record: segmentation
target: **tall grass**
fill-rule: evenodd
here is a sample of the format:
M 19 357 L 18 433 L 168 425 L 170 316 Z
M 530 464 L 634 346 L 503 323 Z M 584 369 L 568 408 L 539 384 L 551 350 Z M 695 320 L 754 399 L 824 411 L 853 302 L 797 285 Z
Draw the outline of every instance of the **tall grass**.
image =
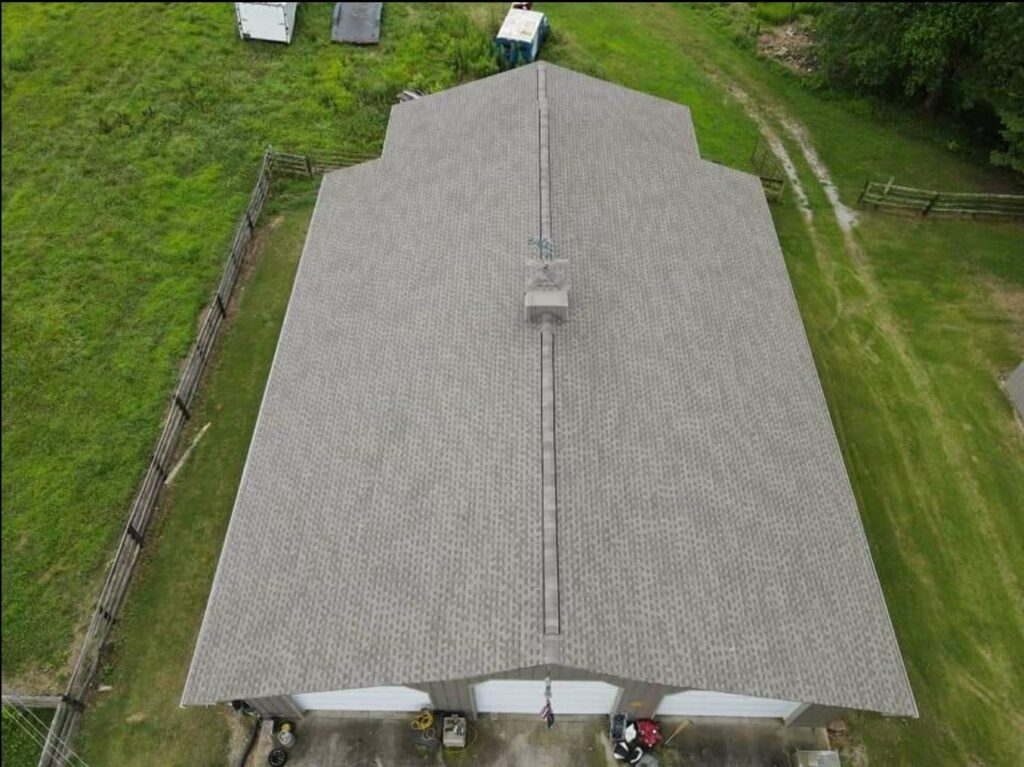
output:
M 796 20 L 801 17 L 817 15 L 821 11 L 822 3 L 816 2 L 758 2 L 752 4 L 757 18 L 769 24 L 775 24 L 788 23 Z

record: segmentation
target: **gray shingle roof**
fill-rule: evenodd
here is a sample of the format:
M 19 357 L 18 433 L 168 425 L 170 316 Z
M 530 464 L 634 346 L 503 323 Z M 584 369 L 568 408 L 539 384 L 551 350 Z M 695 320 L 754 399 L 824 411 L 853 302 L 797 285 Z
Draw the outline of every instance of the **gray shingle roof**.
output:
M 185 691 L 184 703 L 476 676 L 542 663 L 539 351 L 537 329 L 522 319 L 525 266 L 538 225 L 537 71 L 533 65 L 394 108 L 382 160 L 327 175 L 318 200 Z M 764 197 L 756 178 L 700 160 L 687 109 L 545 64 L 550 118 L 552 235 L 557 257 L 570 259 L 570 320 L 554 330 L 562 663 L 630 679 L 903 714 L 916 711 Z
M 1020 416 L 1024 418 L 1024 361 L 1008 376 L 1005 384 L 1006 390 L 1010 399 Z

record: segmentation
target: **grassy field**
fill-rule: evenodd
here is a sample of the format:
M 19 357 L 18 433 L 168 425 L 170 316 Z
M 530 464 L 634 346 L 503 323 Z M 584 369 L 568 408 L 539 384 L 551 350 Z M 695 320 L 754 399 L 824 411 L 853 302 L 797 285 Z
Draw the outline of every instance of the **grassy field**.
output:
M 99 29 L 104 10 L 4 8 L 4 112 L 3 143 L 4 353 L 4 673 L 54 673 L 61 665 L 67 637 L 107 551 L 159 421 L 176 362 L 186 348 L 262 144 L 375 148 L 382 138 L 391 93 L 409 85 L 433 90 L 487 69 L 474 45 L 454 41 L 473 19 L 480 40 L 501 15 L 491 7 L 386 11 L 385 46 L 375 52 L 342 50 L 325 42 L 329 8 L 303 5 L 293 47 L 240 44 L 227 6 L 118 10 L 136 21 Z M 867 213 L 846 237 L 786 121 L 803 126 L 846 202 L 852 203 L 867 176 L 946 189 L 1008 189 L 1015 181 L 949 148 L 949 135 L 910 116 L 878 110 L 860 101 L 812 92 L 792 76 L 754 57 L 740 34 L 753 10 L 737 6 L 591 6 L 542 4 L 555 28 L 544 57 L 691 106 L 703 157 L 747 170 L 758 127 L 731 89 L 741 89 L 785 141 L 809 200 L 810 216 L 801 215 L 791 194 L 773 214 L 922 717 L 911 723 L 857 715 L 843 751 L 853 765 L 1009 765 L 1024 751 L 1024 520 L 1017 510 L 1024 493 L 1024 439 L 997 382 L 1024 354 L 1024 226 L 907 219 Z M 204 390 L 193 425 L 212 424 L 163 505 L 157 533 L 131 596 L 104 692 L 86 718 L 79 747 L 93 764 L 221 764 L 231 736 L 226 717 L 218 711 L 180 711 L 177 703 L 237 483 L 309 211 L 309 199 L 297 190 L 280 198 L 265 220 L 276 222 Z M 67 19 L 94 25 L 105 46 L 92 64 L 88 40 L 63 30 Z M 171 128 L 155 118 L 135 122 L 147 103 L 184 121 Z M 68 211 L 56 189 L 82 191 Z M 105 116 L 127 112 L 130 127 Z
M 234 223 L 248 196 L 262 147 L 346 149 L 363 152 L 378 150 L 394 94 L 407 87 L 435 90 L 493 70 L 489 42 L 464 14 L 450 8 L 388 6 L 381 46 L 370 49 L 329 43 L 331 4 L 302 4 L 292 46 L 239 41 L 231 4 L 10 4 L 3 7 L 2 92 L 3 320 L 2 324 L 3 672 L 5 681 L 37 689 L 59 685 L 75 632 L 87 613 L 135 486 L 142 475 L 180 361 L 192 340 L 198 313 L 213 289 Z
M 1010 765 L 1024 752 L 1024 522 L 1018 510 L 1024 493 L 1024 438 L 997 383 L 1024 355 L 1024 229 L 1019 225 L 907 219 L 865 213 L 848 243 L 795 139 L 785 138 L 808 195 L 813 218 L 808 222 L 790 199 L 774 211 L 779 234 L 921 713 L 920 720 L 908 723 L 864 715 L 853 717 L 853 735 L 843 746 L 849 761 L 869 764 Z M 811 92 L 790 75 L 754 57 L 736 33 L 746 27 L 736 8 L 705 7 L 581 8 L 544 4 L 561 39 L 552 54 L 569 64 L 579 61 L 613 80 L 692 104 L 703 156 L 742 166 L 751 147 L 718 141 L 715 114 L 729 118 L 734 136 L 753 136 L 757 130 L 723 86 L 737 86 L 763 107 L 769 123 L 785 136 L 784 120 L 802 124 L 846 202 L 852 205 L 867 176 L 956 190 L 1014 188 L 1014 179 L 950 151 L 945 132 L 906 116 L 877 110 L 864 102 Z
M 160 543 L 147 552 L 117 637 L 118 649 L 103 680 L 113 690 L 95 696 L 96 705 L 89 710 L 77 748 L 88 763 L 96 765 L 185 765 L 225 763 L 230 738 L 224 710 L 181 709 L 178 703 L 241 473 L 312 209 L 314 194 L 310 191 L 287 202 L 282 210 L 272 199 L 258 241 L 256 266 L 237 303 L 237 309 L 205 381 L 190 424 L 190 440 L 205 424 L 210 424 L 162 503 L 158 526 L 152 534 Z

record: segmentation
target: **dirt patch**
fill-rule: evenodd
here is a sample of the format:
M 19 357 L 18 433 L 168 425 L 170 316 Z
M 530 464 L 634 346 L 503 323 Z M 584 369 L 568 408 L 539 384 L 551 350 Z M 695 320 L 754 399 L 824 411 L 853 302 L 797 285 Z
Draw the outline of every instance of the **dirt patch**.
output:
M 759 35 L 757 41 L 757 49 L 760 54 L 778 62 L 787 68 L 801 75 L 813 74 L 817 66 L 815 44 L 810 27 L 805 23 L 795 22 L 769 29 Z

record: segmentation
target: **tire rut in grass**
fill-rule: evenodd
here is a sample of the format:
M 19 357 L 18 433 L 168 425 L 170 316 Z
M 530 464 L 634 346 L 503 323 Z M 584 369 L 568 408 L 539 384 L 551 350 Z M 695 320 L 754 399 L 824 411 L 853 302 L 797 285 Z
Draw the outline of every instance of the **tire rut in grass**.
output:
M 891 351 L 909 380 L 917 400 L 927 411 L 929 424 L 939 438 L 933 448 L 942 452 L 946 463 L 957 478 L 966 504 L 977 512 L 973 516 L 985 537 L 998 551 L 1006 545 L 986 512 L 985 495 L 971 466 L 971 457 L 963 444 L 962 436 L 948 414 L 931 375 L 912 350 L 910 342 L 875 275 L 868 255 L 855 234 L 857 214 L 842 202 L 828 168 L 813 146 L 810 134 L 806 127 L 776 104 L 765 106 L 736 84 L 714 77 L 716 81 L 738 100 L 763 131 L 772 149 L 778 153 L 794 188 L 819 267 L 835 297 L 836 311 L 833 321 L 825 333 L 830 333 L 839 321 L 847 316 L 850 309 L 838 281 L 842 266 L 829 251 L 819 227 L 823 225 L 811 216 L 805 190 L 799 186 L 796 167 L 766 115 L 776 120 L 796 143 L 834 213 L 836 222 L 842 235 L 843 248 L 853 274 L 866 296 L 855 312 L 871 322 L 881 332 L 861 341 L 862 353 L 875 356 L 868 346 L 879 336 Z M 1024 594 L 1021 578 L 1008 564 L 1013 557 L 1000 555 L 991 558 L 1009 594 Z M 936 518 L 931 521 L 938 531 L 944 520 Z M 925 501 L 924 505 L 941 514 L 942 509 Z M 1024 609 L 1024 597 L 1016 600 L 1019 609 Z

